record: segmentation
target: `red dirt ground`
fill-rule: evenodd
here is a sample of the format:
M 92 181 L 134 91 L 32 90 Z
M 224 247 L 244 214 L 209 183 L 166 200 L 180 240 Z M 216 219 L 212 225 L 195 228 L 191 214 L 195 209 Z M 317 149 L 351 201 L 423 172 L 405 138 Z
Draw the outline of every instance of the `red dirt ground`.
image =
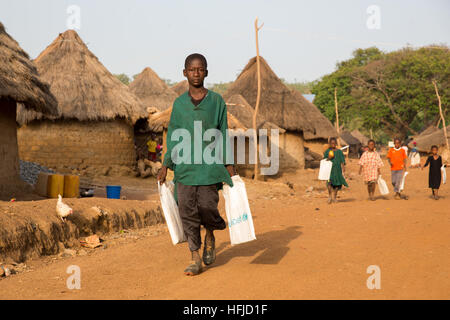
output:
M 352 160 L 348 169 L 350 173 L 349 187 L 340 194 L 340 203 L 327 205 L 324 183 L 314 180 L 318 170 L 305 170 L 283 176 L 276 181 L 256 182 L 245 179 L 258 240 L 231 247 L 227 230 L 216 232 L 217 262 L 198 277 L 185 277 L 183 271 L 190 258 L 186 243 L 173 246 L 165 226 L 156 226 L 135 232 L 136 236 L 123 237 L 115 234 L 106 240 L 107 248 L 91 250 L 87 255 L 58 259 L 50 257 L 26 262 L 30 270 L 0 280 L 0 299 L 450 299 L 450 293 L 450 192 L 447 184 L 441 187 L 441 199 L 437 201 L 430 198 L 427 186 L 427 170 L 411 169 L 405 187 L 410 200 L 393 200 L 391 195 L 386 199 L 379 197 L 376 202 L 368 201 L 365 187 L 357 173 L 356 161 Z M 68 265 L 78 265 L 81 269 L 81 290 L 69 290 L 66 286 Z M 372 264 L 381 268 L 381 290 L 369 290 L 365 284 L 369 275 L 365 271 Z M 386 165 L 382 172 L 387 181 L 390 177 Z M 308 186 L 314 186 L 314 192 L 304 192 Z M 223 214 L 223 197 L 219 206 Z M 293 185 L 293 190 L 288 187 L 286 181 Z

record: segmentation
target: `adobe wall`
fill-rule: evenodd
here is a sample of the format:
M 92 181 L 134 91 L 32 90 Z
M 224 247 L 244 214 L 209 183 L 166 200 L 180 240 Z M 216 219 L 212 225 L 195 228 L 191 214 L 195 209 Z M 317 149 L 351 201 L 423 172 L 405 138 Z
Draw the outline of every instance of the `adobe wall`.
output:
M 17 139 L 16 110 L 16 103 L 12 101 L 0 100 L 0 195 L 8 193 L 19 180 L 19 167 Z
M 18 134 L 19 155 L 22 160 L 35 162 L 63 173 L 78 173 L 90 175 L 112 175 L 124 173 L 134 166 L 136 158 L 135 153 L 133 128 L 123 120 L 119 120 L 100 122 L 82 122 L 74 120 L 59 120 L 54 122 L 46 120 L 47 121 L 36 121 L 19 129 Z

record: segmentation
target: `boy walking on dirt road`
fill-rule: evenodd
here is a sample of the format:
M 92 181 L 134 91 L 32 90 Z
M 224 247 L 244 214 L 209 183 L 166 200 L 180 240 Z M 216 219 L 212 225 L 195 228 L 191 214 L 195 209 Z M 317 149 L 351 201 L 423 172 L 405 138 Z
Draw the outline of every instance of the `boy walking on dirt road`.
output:
M 387 156 L 389 163 L 391 167 L 391 179 L 395 194 L 394 198 L 398 200 L 398 199 L 402 199 L 400 188 L 403 177 L 406 170 L 407 160 L 407 156 L 405 151 L 401 145 L 401 140 L 398 138 L 394 138 L 394 148 L 390 149 Z M 408 197 L 403 197 L 406 199 Z
M 184 271 L 185 275 L 198 275 L 202 270 L 202 260 L 199 254 L 201 244 L 200 225 L 204 226 L 206 231 L 203 254 L 203 261 L 205 265 L 211 265 L 215 260 L 215 245 L 214 230 L 222 230 L 226 228 L 225 222 L 220 215 L 218 209 L 219 196 L 218 191 L 224 183 L 233 185 L 231 178 L 234 173 L 233 160 L 229 152 L 229 142 L 226 104 L 220 95 L 204 87 L 204 79 L 208 74 L 206 57 L 195 52 L 186 58 L 183 73 L 189 84 L 189 90 L 175 100 L 173 106 L 167 134 L 167 150 L 164 156 L 164 162 L 157 179 L 162 183 L 166 180 L 167 168 L 174 171 L 175 194 L 184 230 L 193 259 Z M 215 154 L 215 158 L 221 161 L 205 161 L 206 155 L 211 149 L 211 139 L 203 138 L 206 130 L 214 129 L 220 131 L 220 135 L 216 135 L 214 142 L 221 145 L 221 155 Z M 186 134 L 189 145 L 179 150 L 178 146 L 181 135 L 185 145 Z

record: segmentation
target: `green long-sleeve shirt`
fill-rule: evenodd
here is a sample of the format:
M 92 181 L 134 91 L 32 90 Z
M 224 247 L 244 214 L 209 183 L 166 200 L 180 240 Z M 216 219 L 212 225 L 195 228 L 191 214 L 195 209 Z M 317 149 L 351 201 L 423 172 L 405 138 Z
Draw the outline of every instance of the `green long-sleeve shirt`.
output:
M 225 166 L 233 163 L 232 155 L 229 147 L 230 145 L 229 136 L 227 132 L 228 127 L 227 122 L 227 110 L 226 105 L 222 97 L 218 94 L 210 90 L 204 98 L 196 107 L 192 102 L 187 91 L 175 100 L 173 106 L 167 134 L 167 148 L 164 158 L 164 165 L 174 171 L 174 182 L 179 182 L 185 185 L 206 185 L 217 184 L 220 190 L 223 182 L 233 186 L 231 178 Z M 217 149 L 214 150 L 214 142 L 222 144 L 222 152 L 217 155 L 221 163 L 205 163 L 205 159 L 210 162 L 211 157 L 203 157 L 205 153 L 215 156 Z M 222 141 L 215 141 L 215 137 L 204 137 L 205 132 L 209 129 L 218 129 L 222 137 Z M 189 149 L 179 150 L 181 143 L 190 137 Z M 185 159 L 181 163 L 177 163 L 181 158 Z M 188 136 L 183 136 L 188 133 Z

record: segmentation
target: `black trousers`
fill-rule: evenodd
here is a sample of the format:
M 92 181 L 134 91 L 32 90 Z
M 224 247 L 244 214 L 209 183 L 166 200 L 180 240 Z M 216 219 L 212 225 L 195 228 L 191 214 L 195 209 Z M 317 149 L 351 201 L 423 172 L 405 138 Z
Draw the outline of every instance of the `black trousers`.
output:
M 177 192 L 179 213 L 182 221 L 183 229 L 188 241 L 189 249 L 192 251 L 196 251 L 200 249 L 202 243 L 201 240 L 200 229 L 201 225 L 210 230 L 222 230 L 226 228 L 226 223 L 220 215 L 218 208 L 219 196 L 216 185 L 208 185 L 196 186 L 184 185 L 178 182 L 177 185 Z

